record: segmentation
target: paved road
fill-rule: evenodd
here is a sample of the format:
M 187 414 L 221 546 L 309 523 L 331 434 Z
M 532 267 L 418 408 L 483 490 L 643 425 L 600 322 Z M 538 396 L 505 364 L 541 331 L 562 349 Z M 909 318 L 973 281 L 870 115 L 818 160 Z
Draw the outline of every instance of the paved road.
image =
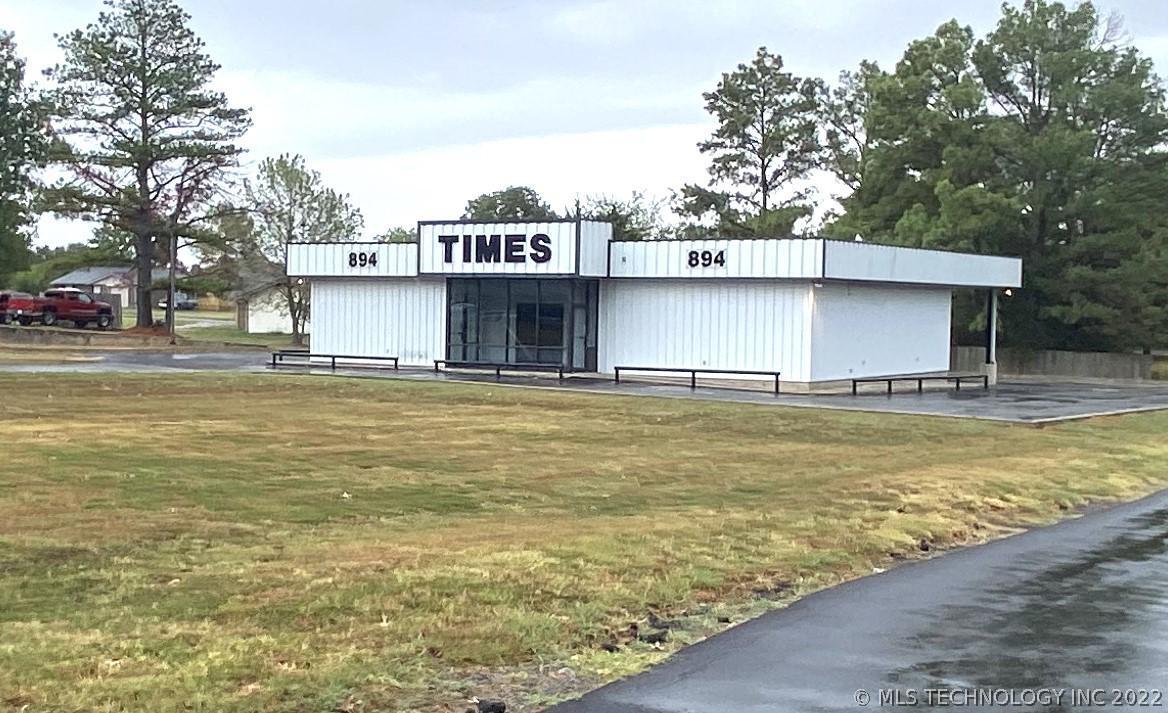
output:
M 950 708 L 966 710 L 1041 711 L 1168 710 L 1168 495 L 1168 491 L 1147 499 L 932 560 L 901 567 L 813 595 L 684 650 L 653 670 L 551 709 L 551 713 L 756 713 L 872 710 L 897 707 L 880 701 L 881 689 L 905 702 L 931 695 L 926 689 L 959 689 L 962 703 L 969 687 L 1012 689 L 1015 698 L 977 707 L 950 703 Z M 1029 705 L 1027 688 L 1107 689 L 1102 706 L 1071 705 L 1072 691 L 1065 691 L 1058 706 L 1053 691 L 1045 694 L 1053 705 Z M 1146 695 L 1147 706 L 1112 706 L 1110 689 L 1158 690 Z M 863 708 L 855 701 L 860 689 L 870 698 Z M 981 695 L 1008 695 L 985 690 Z

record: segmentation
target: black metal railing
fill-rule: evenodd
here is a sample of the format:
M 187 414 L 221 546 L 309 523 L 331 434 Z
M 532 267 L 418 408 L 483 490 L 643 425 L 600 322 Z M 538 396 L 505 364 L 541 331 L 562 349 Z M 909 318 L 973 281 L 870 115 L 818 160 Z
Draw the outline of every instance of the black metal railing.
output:
M 345 355 L 313 353 L 305 350 L 278 350 L 271 353 L 271 367 L 275 368 L 279 366 L 311 366 L 314 359 L 328 359 L 331 369 L 335 371 L 338 365 L 338 360 L 344 360 L 348 361 L 357 360 L 383 362 L 391 362 L 393 370 L 398 370 L 399 357 L 394 356 Z M 342 364 L 341 367 L 360 368 L 388 368 L 380 364 L 356 363 Z M 287 363 L 289 359 L 302 361 L 295 361 L 291 364 Z
M 956 391 L 960 391 L 963 381 L 981 382 L 984 390 L 989 388 L 989 376 L 984 374 L 956 374 L 950 375 L 897 376 L 889 377 L 875 377 L 852 379 L 852 395 L 858 395 L 858 385 L 864 383 L 887 383 L 886 394 L 893 394 L 893 383 L 904 381 L 910 382 L 917 381 L 917 393 L 923 393 L 923 382 L 928 381 L 949 381 L 954 383 Z
M 771 376 L 774 380 L 774 393 L 778 394 L 780 390 L 780 380 L 781 372 L 777 371 L 744 370 L 726 369 L 694 368 L 655 367 L 636 366 L 615 366 L 614 371 L 614 382 L 620 384 L 622 371 L 644 372 L 690 373 L 690 389 L 697 389 L 697 374 L 742 375 L 750 375 Z
M 501 362 L 473 361 L 446 359 L 435 359 L 434 364 L 434 372 L 440 371 L 440 365 L 444 365 L 448 369 L 465 369 L 494 370 L 496 379 L 501 378 L 501 371 L 547 371 L 557 373 L 559 380 L 563 381 L 565 372 L 563 364 L 536 362 Z

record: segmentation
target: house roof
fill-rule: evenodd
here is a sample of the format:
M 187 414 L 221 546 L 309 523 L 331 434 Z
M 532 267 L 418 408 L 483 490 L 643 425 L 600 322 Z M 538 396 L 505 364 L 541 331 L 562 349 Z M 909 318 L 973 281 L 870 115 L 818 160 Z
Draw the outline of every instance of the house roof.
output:
M 136 269 L 131 267 L 93 266 L 79 268 L 57 278 L 50 283 L 54 286 L 69 285 L 92 285 L 111 277 L 122 277 L 132 284 L 136 279 Z M 169 275 L 169 268 L 161 267 L 152 268 L 151 277 L 152 283 L 168 280 Z M 186 276 L 186 271 L 180 269 L 177 274 L 180 277 Z
M 50 285 L 91 285 L 113 276 L 119 276 L 127 274 L 131 269 L 127 267 L 93 266 L 76 269 L 53 280 Z

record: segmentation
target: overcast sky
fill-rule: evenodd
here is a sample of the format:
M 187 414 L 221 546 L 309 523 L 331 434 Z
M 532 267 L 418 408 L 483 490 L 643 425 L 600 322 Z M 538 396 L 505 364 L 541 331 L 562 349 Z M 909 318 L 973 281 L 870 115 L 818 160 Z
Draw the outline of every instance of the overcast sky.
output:
M 265 155 L 298 152 L 336 188 L 350 194 L 365 215 L 367 235 L 420 220 L 458 217 L 469 197 L 512 184 L 532 185 L 560 209 L 571 204 L 579 193 L 626 195 L 637 189 L 660 197 L 686 182 L 705 182 L 705 163 L 694 144 L 710 132 L 700 93 L 714 87 L 721 73 L 750 58 L 760 44 L 781 55 L 794 73 L 830 78 L 868 58 L 890 67 L 908 44 L 953 17 L 981 33 L 993 26 L 999 3 L 989 0 L 524 0 L 186 0 L 182 3 L 221 69 L 217 81 L 235 103 L 253 109 L 254 126 L 246 138 L 248 171 Z M 53 33 L 73 30 L 97 18 L 98 0 L 0 0 L 0 28 L 12 29 L 34 75 L 59 59 Z M 1155 61 L 1161 75 L 1168 69 L 1168 17 L 1164 0 L 1099 0 L 1102 10 L 1122 13 L 1132 42 Z M 51 245 L 86 239 L 91 229 L 83 224 L 43 219 L 38 242 Z

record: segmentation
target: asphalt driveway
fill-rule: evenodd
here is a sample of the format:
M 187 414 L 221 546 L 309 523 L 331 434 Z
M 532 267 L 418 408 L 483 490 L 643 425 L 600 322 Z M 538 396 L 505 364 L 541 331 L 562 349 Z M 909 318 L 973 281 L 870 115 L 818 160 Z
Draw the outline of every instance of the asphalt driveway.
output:
M 901 707 L 1018 711 L 1165 710 L 1168 697 L 1168 491 L 1143 500 L 845 584 L 811 596 L 683 650 L 656 668 L 549 710 L 553 713 L 803 713 Z

